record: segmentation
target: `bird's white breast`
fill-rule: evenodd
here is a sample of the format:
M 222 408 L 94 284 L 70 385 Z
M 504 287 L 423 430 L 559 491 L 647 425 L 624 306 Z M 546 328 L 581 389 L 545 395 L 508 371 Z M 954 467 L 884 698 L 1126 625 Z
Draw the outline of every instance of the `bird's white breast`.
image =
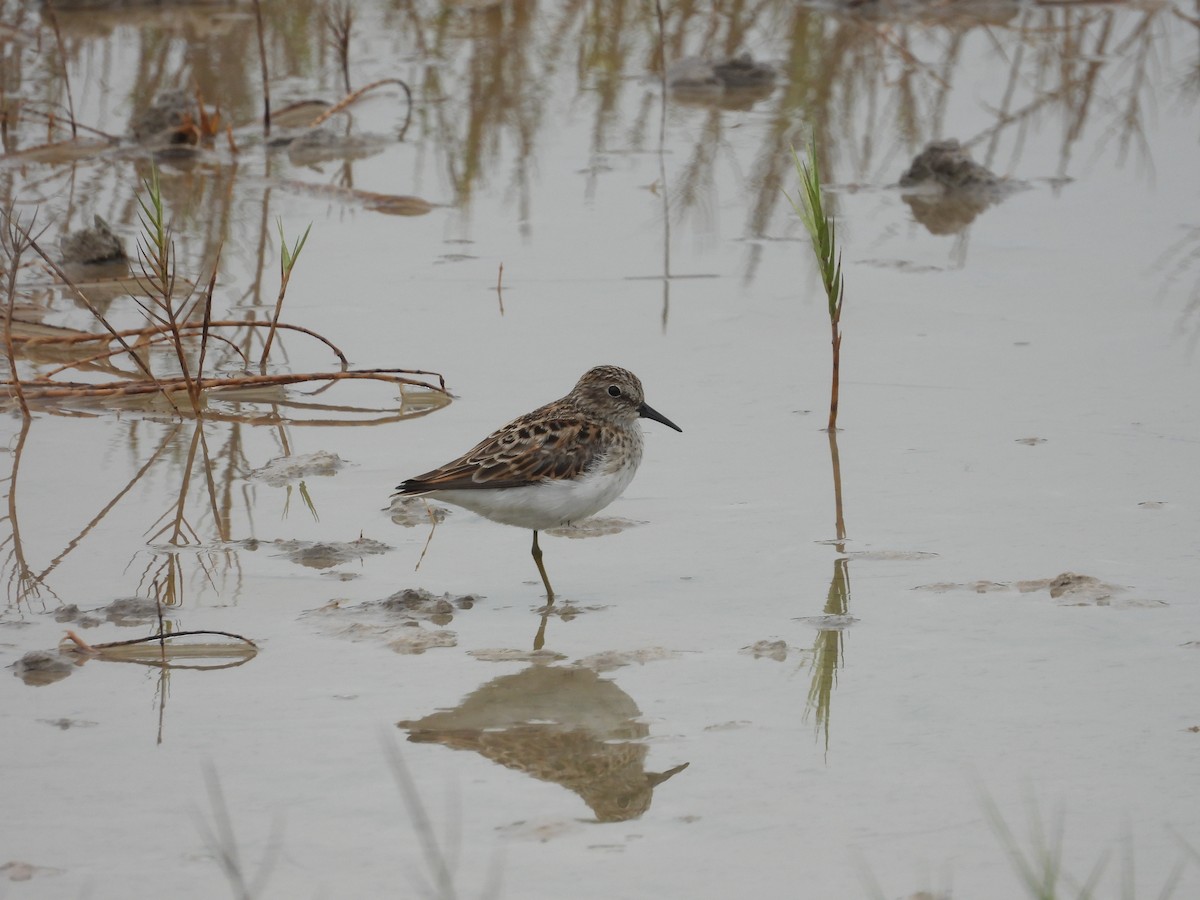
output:
M 581 477 L 573 479 L 552 479 L 533 485 L 511 488 L 431 491 L 426 495 L 433 499 L 449 503 L 468 509 L 496 522 L 534 530 L 542 530 L 580 521 L 608 506 L 627 488 L 636 473 L 641 457 L 641 441 L 636 441 L 632 447 L 626 446 L 622 452 L 611 451 Z

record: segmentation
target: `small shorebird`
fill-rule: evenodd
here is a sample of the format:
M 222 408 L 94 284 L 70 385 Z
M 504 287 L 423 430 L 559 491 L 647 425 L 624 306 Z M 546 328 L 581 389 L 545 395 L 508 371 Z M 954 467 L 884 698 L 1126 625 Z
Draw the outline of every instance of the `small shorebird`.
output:
M 396 489 L 400 495 L 420 495 L 469 509 L 491 520 L 533 530 L 532 554 L 552 604 L 555 597 L 544 568 L 537 532 L 579 521 L 606 507 L 625 491 L 642 459 L 643 438 L 638 418 L 651 418 L 679 432 L 683 430 L 645 403 L 641 381 L 632 373 L 616 366 L 598 366 L 585 373 L 568 395 L 516 419 L 491 434 L 464 455 L 436 469 L 405 481 Z

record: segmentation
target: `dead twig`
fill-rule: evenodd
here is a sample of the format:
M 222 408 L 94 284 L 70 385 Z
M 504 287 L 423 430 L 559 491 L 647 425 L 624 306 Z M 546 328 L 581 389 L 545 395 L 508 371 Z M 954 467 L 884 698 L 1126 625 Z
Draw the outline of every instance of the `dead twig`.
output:
M 333 115 L 343 110 L 355 102 L 366 93 L 378 87 L 389 84 L 399 85 L 405 92 L 407 103 L 406 117 L 400 131 L 399 137 L 402 141 L 411 121 L 412 111 L 412 92 L 406 82 L 398 78 L 387 78 L 378 80 L 350 93 L 325 111 L 310 123 L 310 127 L 316 127 L 322 124 Z
M 421 370 L 389 369 L 369 369 L 322 373 L 245 375 L 226 378 L 200 378 L 200 390 L 226 390 L 270 386 L 281 386 L 318 381 L 333 381 L 355 379 L 364 379 L 422 388 L 445 394 L 444 378 L 440 374 Z M 187 390 L 188 383 L 181 378 L 164 381 L 133 381 L 110 385 L 96 385 L 80 383 L 59 384 L 53 387 L 26 383 L 27 396 L 37 399 L 55 399 L 133 396 L 162 392 L 165 396 L 172 392 Z M 437 375 L 440 383 L 438 387 L 423 381 L 402 377 L 397 373 Z
M 73 139 L 77 137 L 77 131 L 71 86 L 64 45 L 59 24 L 53 3 L 47 0 L 45 6 L 56 41 L 68 105 L 69 118 Z
M 253 4 L 255 15 L 263 88 L 264 109 L 263 116 L 264 136 L 270 137 L 270 108 L 269 77 L 266 53 L 262 13 L 260 0 L 253 0 Z
M 59 336 L 14 337 L 14 341 L 26 348 L 44 345 L 69 345 L 112 340 L 113 334 L 108 335 L 90 334 L 74 334 Z M 274 327 L 279 330 L 287 330 L 302 333 L 323 343 L 335 354 L 343 366 L 349 366 L 348 359 L 342 350 L 328 339 L 314 331 L 305 327 L 281 322 L 277 322 Z M 114 333 L 122 337 L 149 341 L 158 336 L 165 336 L 170 330 L 163 326 L 156 325 L 143 328 L 122 330 Z M 270 328 L 273 323 L 266 321 L 219 320 L 208 322 L 209 328 Z M 180 326 L 181 333 L 193 332 L 202 328 L 201 324 L 189 324 L 185 323 Z
M 221 636 L 241 641 L 248 645 L 257 649 L 257 644 L 252 640 L 239 634 L 218 630 L 193 630 L 183 631 L 166 634 L 155 634 L 139 638 L 119 641 L 90 644 L 72 630 L 67 630 L 65 639 L 73 645 L 71 649 L 91 655 L 95 655 L 106 649 L 139 644 L 157 642 L 161 640 L 204 635 Z
M 7 299 L 5 308 L 4 339 L 12 385 L 25 421 L 31 417 L 25 398 L 17 366 L 17 361 L 12 332 L 13 315 L 16 297 L 17 276 L 22 256 L 29 246 L 28 232 L 20 227 L 20 221 L 11 204 L 4 213 L 4 226 L 0 232 L 0 239 L 7 264 L 4 287 Z M 36 211 L 32 219 L 36 220 Z
M 56 261 L 52 259 L 32 236 L 29 231 L 16 222 L 15 227 L 28 242 L 28 246 L 37 253 L 61 282 L 68 287 L 109 333 L 127 352 L 157 390 L 161 392 L 176 414 L 183 415 L 162 384 L 153 374 L 146 363 L 115 330 L 99 310 L 95 307 L 87 296 L 74 283 Z M 9 218 L 8 222 L 15 221 Z

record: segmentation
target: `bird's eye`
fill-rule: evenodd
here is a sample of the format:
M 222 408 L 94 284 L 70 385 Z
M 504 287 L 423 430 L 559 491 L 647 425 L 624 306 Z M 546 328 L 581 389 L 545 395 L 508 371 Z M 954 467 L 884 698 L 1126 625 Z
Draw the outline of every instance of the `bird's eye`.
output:
M 612 397 L 617 397 L 621 396 L 622 392 L 620 387 L 616 385 L 610 385 L 607 390 L 608 394 Z

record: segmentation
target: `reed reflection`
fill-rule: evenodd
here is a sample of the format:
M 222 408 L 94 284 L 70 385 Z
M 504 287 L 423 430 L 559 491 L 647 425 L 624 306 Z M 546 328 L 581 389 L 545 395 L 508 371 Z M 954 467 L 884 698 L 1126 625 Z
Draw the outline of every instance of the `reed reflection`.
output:
M 1151 173 L 1155 162 L 1143 110 L 1180 104 L 1183 116 L 1198 104 L 1194 66 L 1175 78 L 1155 77 L 1163 46 L 1181 20 L 1169 4 L 1136 10 L 1093 7 L 842 9 L 836 15 L 781 0 L 757 4 L 617 1 L 595 16 L 583 5 L 490 4 L 447 7 L 437 0 L 413 0 L 354 15 L 340 38 L 314 0 L 294 3 L 264 3 L 269 67 L 275 78 L 306 79 L 318 89 L 348 87 L 369 14 L 381 17 L 371 39 L 385 41 L 413 85 L 412 126 L 400 138 L 413 146 L 411 183 L 422 183 L 431 167 L 445 174 L 465 231 L 470 228 L 471 202 L 481 186 L 497 180 L 509 189 L 518 229 L 529 236 L 540 221 L 533 189 L 547 135 L 557 126 L 552 100 L 574 79 L 571 115 L 589 118 L 585 196 L 602 191 L 612 155 L 654 153 L 654 113 L 665 109 L 667 68 L 689 59 L 735 61 L 746 47 L 769 47 L 779 84 L 773 89 L 707 99 L 680 94 L 671 101 L 682 113 L 657 135 L 683 162 L 670 174 L 669 219 L 705 232 L 712 231 L 718 169 L 736 171 L 747 244 L 744 280 L 754 280 L 764 241 L 790 237 L 790 216 L 779 205 L 790 170 L 790 149 L 814 132 L 820 154 L 844 179 L 857 185 L 893 186 L 906 162 L 928 141 L 956 136 L 991 170 L 1016 173 L 1034 129 L 1056 119 L 1057 171 L 1019 174 L 1065 180 L 1072 176 L 1080 146 L 1094 146 Z M 118 40 L 132 41 L 134 66 L 127 93 L 112 108 L 145 110 L 161 87 L 195 88 L 237 126 L 249 127 L 259 112 L 260 77 L 252 30 L 234 26 L 238 19 L 183 7 L 71 11 L 57 4 L 63 59 L 47 23 L 23 6 L 14 11 L 13 30 L 42 39 L 7 42 L 0 50 L 0 94 L 7 98 L 0 133 L 9 155 L 32 147 L 66 132 L 62 71 L 86 80 L 97 58 L 109 66 Z M 174 209 L 204 233 L 203 260 L 266 201 L 259 185 L 246 182 L 234 161 L 211 154 L 192 164 L 194 204 L 169 196 Z M 85 151 L 83 167 L 57 165 L 14 175 L 22 197 L 93 197 L 111 191 L 112 176 L 127 179 L 121 196 L 132 197 L 133 168 Z M 981 44 L 989 48 L 986 105 L 992 120 L 973 134 L 945 134 L 957 96 L 976 89 Z M 933 221 L 937 233 L 965 234 L 968 220 L 987 206 L 962 207 Z M 356 181 L 347 156 L 324 187 L 348 187 Z M 80 122 L 107 138 L 122 128 L 109 122 Z M 335 195 L 358 204 L 365 198 L 352 191 Z M 965 236 L 956 239 L 954 254 L 965 255 Z M 753 119 L 736 106 L 753 103 Z M 667 177 L 658 178 L 666 200 Z
M 597 823 L 636 820 L 649 809 L 655 788 L 689 766 L 686 762 L 662 772 L 646 772 L 648 729 L 634 700 L 616 685 L 590 669 L 572 666 L 533 666 L 518 673 L 493 679 L 470 694 L 455 708 L 434 713 L 417 720 L 398 722 L 398 727 L 407 731 L 411 742 L 441 744 L 451 749 L 472 751 L 496 763 L 542 781 L 557 784 L 578 795 L 594 813 Z
M 837 671 L 844 663 L 844 630 L 849 621 L 850 587 L 849 559 L 845 555 L 847 538 L 844 514 L 840 462 L 836 429 L 828 429 L 827 434 L 829 442 L 835 505 L 835 526 L 836 538 L 833 545 L 839 556 L 834 561 L 833 573 L 822 615 L 808 619 L 818 630 L 813 647 L 810 669 L 812 675 L 803 719 L 813 718 L 817 732 L 823 735 L 825 753 L 829 750 L 833 692 L 837 681 Z

